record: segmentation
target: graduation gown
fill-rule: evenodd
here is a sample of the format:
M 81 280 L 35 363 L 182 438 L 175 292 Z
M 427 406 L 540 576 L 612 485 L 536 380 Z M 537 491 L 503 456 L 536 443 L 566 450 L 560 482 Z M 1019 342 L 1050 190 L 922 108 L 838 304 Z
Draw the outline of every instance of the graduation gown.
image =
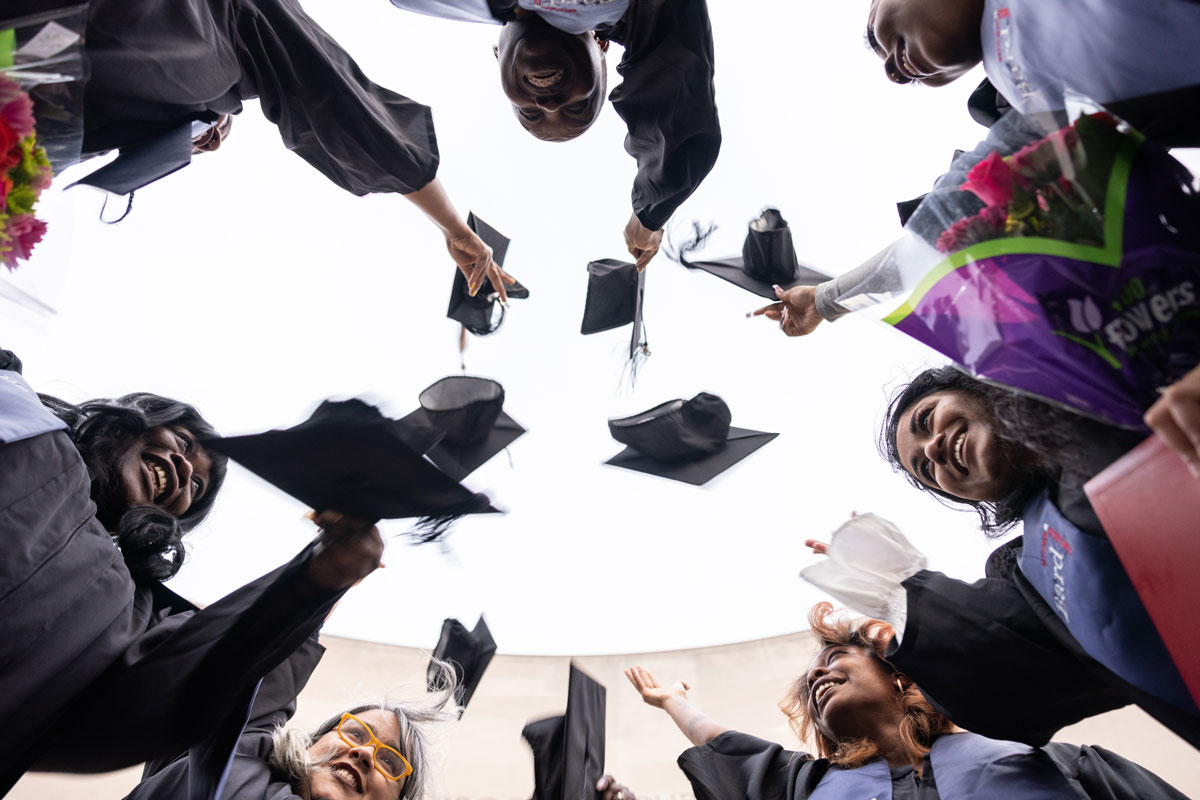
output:
M 1039 749 L 967 734 L 940 736 L 925 761 L 919 782 L 908 768 L 892 769 L 880 757 L 853 771 L 831 766 L 827 760 L 785 750 L 781 746 L 744 733 L 729 730 L 702 746 L 690 748 L 677 761 L 691 783 L 697 800 L 869 800 L 980 800 L 1006 796 L 1035 800 L 1084 797 L 1099 800 L 1185 800 L 1183 795 L 1152 773 L 1103 748 L 1055 743 Z
M 81 772 L 112 770 L 150 758 L 173 756 L 202 740 L 240 730 L 255 684 L 316 630 L 342 593 L 317 590 L 306 577 L 311 545 L 290 562 L 200 611 L 157 583 L 135 584 L 107 530 L 95 519 L 88 474 L 76 448 L 64 432 L 54 431 L 0 446 L 0 658 L 0 718 L 8 723 L 0 728 L 0 795 L 30 767 Z M 60 726 L 69 726 L 73 736 L 89 743 L 86 748 L 55 747 Z
M 287 722 L 295 713 L 297 696 L 303 689 L 325 651 L 314 637 L 303 643 L 287 660 L 264 677 L 250 712 L 248 721 L 237 742 L 234 756 L 229 768 L 224 790 L 221 795 L 221 800 L 292 800 L 297 797 L 287 782 L 273 773 L 269 765 L 272 748 L 272 731 Z M 188 796 L 188 786 L 197 768 L 194 762 L 185 754 L 165 763 L 147 764 L 142 781 L 125 800 L 185 800 Z
M 240 112 L 244 100 L 258 97 L 264 115 L 278 126 L 284 144 L 342 188 L 356 195 L 378 192 L 412 193 L 436 177 L 438 154 L 430 108 L 370 82 L 347 53 L 291 0 L 90 0 L 85 50 L 92 70 L 84 95 L 84 155 L 146 143 L 194 120 L 213 122 L 219 114 Z
M 638 162 L 632 192 L 632 209 L 648 230 L 661 230 L 677 208 L 695 191 L 713 167 L 720 151 L 721 135 L 714 88 L 714 50 L 706 0 L 631 0 L 628 11 L 615 24 L 596 27 L 597 36 L 621 44 L 625 51 L 616 71 L 625 79 L 608 98 L 628 128 L 624 149 Z M 513 18 L 518 0 L 393 0 L 394 5 L 438 17 L 485 22 L 504 22 Z M 547 14 L 543 18 L 552 25 L 556 18 Z

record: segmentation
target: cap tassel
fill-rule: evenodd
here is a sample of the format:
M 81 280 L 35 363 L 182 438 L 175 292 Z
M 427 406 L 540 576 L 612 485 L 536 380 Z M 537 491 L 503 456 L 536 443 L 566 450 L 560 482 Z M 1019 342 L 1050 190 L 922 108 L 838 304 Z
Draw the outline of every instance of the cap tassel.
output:
M 668 258 L 689 269 L 697 269 L 695 265 L 688 260 L 688 255 L 704 247 L 711 235 L 717 230 L 718 226 L 714 223 L 709 222 L 706 226 L 694 219 L 691 223 L 691 235 L 687 240 L 676 246 L 672 236 L 668 234 L 668 242 L 662 249 Z
M 459 344 L 460 362 L 460 368 L 465 374 L 465 351 L 467 347 L 468 336 L 467 338 L 468 331 L 466 326 L 464 323 L 460 328 Z
M 409 531 L 404 534 L 413 539 L 415 544 L 425 544 L 443 541 L 453 523 L 462 517 L 474 513 L 480 512 L 488 508 L 490 504 L 489 498 L 481 493 L 475 493 L 471 499 L 448 511 L 441 514 L 425 516 L 419 519 L 413 530 Z

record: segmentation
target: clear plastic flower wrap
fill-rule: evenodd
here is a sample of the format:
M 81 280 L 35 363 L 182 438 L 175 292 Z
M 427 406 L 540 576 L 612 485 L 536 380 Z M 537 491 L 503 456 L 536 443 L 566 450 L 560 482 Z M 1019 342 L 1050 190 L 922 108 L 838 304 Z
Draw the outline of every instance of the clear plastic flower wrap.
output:
M 55 173 L 79 161 L 83 136 L 83 96 L 88 70 L 83 45 L 87 6 L 85 1 L 17 17 L 8 17 L 0 6 L 0 74 L 16 83 L 32 102 L 37 131 L 37 142 L 45 151 Z
M 867 279 L 843 292 L 837 301 L 850 309 L 907 296 L 883 321 L 944 354 L 980 378 L 996 381 L 1128 429 L 1143 429 L 1142 414 L 1162 388 L 1181 378 L 1200 359 L 1200 200 L 1194 176 L 1174 158 L 1111 115 L 1093 106 L 1070 119 L 1007 114 L 974 151 L 960 155 L 909 219 L 901 238 Z

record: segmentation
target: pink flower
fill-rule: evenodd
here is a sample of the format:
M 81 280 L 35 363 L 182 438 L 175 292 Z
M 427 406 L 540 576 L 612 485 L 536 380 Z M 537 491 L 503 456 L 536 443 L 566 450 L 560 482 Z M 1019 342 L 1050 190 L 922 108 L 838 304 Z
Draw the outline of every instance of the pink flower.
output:
M 935 246 L 939 252 L 953 253 L 973 244 L 996 238 L 1004 232 L 1007 215 L 1006 209 L 999 206 L 988 206 L 976 215 L 958 220 L 939 236 Z
M 0 115 L 11 127 L 20 139 L 34 134 L 34 124 L 33 105 L 29 95 L 20 88 L 19 84 L 0 73 Z
M 1006 206 L 1012 197 L 1012 173 L 1007 161 L 996 151 L 992 151 L 985 159 L 977 163 L 970 171 L 961 189 L 976 194 L 987 206 Z
M 28 260 L 35 245 L 41 241 L 47 229 L 47 225 L 30 214 L 10 216 L 7 221 L 7 228 L 5 232 L 10 238 L 8 242 L 9 250 L 0 255 L 0 259 L 10 271 L 16 268 L 18 259 L 23 260 Z

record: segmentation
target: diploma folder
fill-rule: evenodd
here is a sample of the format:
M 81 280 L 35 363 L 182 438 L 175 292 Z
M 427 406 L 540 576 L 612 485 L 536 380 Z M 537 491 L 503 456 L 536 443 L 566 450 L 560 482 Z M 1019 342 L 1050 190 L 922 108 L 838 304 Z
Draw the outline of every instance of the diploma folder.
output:
M 1194 700 L 1200 706 L 1200 627 L 1194 622 L 1194 610 L 1200 606 L 1200 482 L 1192 476 L 1180 457 L 1154 434 L 1089 481 L 1084 489 L 1110 541 Z

